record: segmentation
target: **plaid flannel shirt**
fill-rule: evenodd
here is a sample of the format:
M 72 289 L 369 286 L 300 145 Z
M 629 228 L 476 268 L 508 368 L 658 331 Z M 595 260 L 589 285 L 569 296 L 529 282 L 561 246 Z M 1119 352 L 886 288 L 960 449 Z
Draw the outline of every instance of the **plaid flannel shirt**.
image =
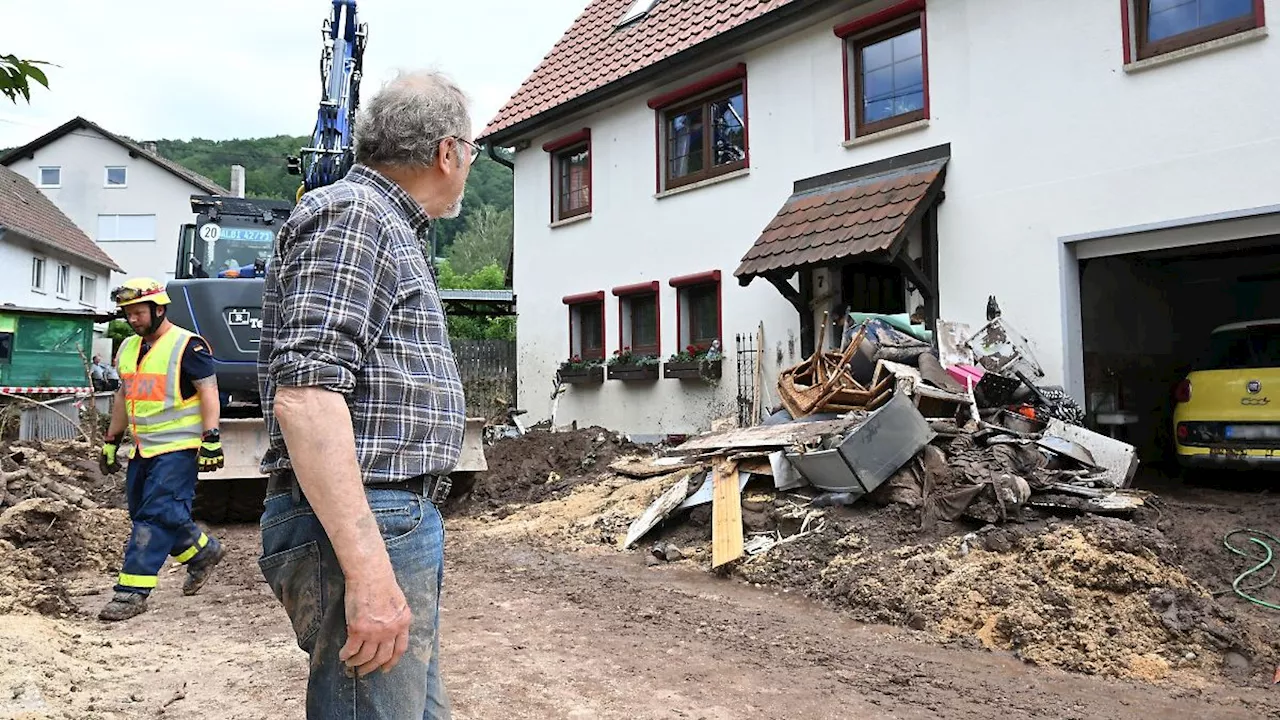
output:
M 275 390 L 281 386 L 321 387 L 343 394 L 351 411 L 358 459 L 365 483 L 399 481 L 423 474 L 444 475 L 454 469 L 461 449 L 465 417 L 463 389 L 448 338 L 445 317 L 433 276 L 419 240 L 428 227 L 428 215 L 402 188 L 367 166 L 356 165 L 343 180 L 305 195 L 281 229 L 266 276 L 258 366 L 259 384 L 270 445 L 261 466 L 264 473 L 292 466 L 274 411 Z

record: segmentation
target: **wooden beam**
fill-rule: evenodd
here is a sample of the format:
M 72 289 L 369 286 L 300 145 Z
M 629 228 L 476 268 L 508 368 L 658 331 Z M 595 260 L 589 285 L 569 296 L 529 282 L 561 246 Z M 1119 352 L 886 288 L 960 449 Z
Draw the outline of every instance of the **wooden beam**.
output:
M 714 569 L 737 559 L 745 555 L 742 519 L 741 490 L 739 483 L 737 463 L 726 460 L 716 464 L 713 476 L 713 529 L 713 552 L 712 565 Z
M 810 305 L 813 297 L 812 284 L 812 272 L 801 270 L 799 279 L 801 304 L 798 308 L 800 319 L 800 330 L 801 358 L 811 357 L 815 351 L 815 325 L 813 311 Z
M 763 276 L 767 281 L 771 283 L 788 302 L 799 312 L 803 313 L 805 309 L 799 291 L 795 289 L 781 273 L 770 273 Z
M 940 295 L 939 248 L 937 214 L 937 207 L 942 202 L 944 195 L 940 193 L 934 205 L 930 207 L 922 221 L 923 256 L 925 276 L 932 282 L 933 294 L 925 299 L 926 319 L 926 326 L 933 328 L 940 316 Z
M 929 298 L 936 298 L 936 287 L 925 275 L 918 265 L 912 260 L 904 255 L 900 255 L 895 259 L 893 264 L 900 268 L 908 275 L 911 282 L 917 286 L 925 297 L 927 303 Z

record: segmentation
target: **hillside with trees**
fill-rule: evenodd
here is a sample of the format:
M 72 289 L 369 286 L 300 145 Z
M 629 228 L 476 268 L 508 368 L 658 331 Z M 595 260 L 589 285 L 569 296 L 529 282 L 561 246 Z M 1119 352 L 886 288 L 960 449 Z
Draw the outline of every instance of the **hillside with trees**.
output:
M 513 242 L 513 180 L 511 171 L 483 154 L 471 168 L 466 188 L 462 213 L 458 218 L 434 222 L 437 252 L 441 259 L 438 277 L 443 288 L 502 289 Z M 282 136 L 216 141 L 197 138 L 190 140 L 156 140 L 156 147 L 159 154 L 211 179 L 224 187 L 229 185 L 231 165 L 245 166 L 246 196 L 293 201 L 301 178 L 286 172 L 286 157 L 297 153 L 311 138 Z M 514 324 L 511 318 L 486 321 L 472 318 L 450 318 L 451 332 L 456 337 L 495 338 L 514 337 Z
M 231 165 L 238 164 L 245 167 L 246 195 L 250 197 L 293 200 L 301 178 L 286 172 L 286 156 L 298 154 L 300 148 L 311 141 L 309 137 L 282 136 L 216 141 L 197 138 L 190 140 L 156 140 L 156 147 L 159 154 L 209 178 L 226 187 L 229 183 Z M 471 169 L 465 194 L 463 212 L 459 218 L 439 221 L 436 225 L 438 253 L 449 258 L 454 243 L 463 234 L 472 231 L 472 238 L 490 246 L 490 250 L 477 255 L 474 249 L 465 250 L 472 259 L 466 263 L 469 268 L 485 257 L 505 268 L 510 245 L 513 198 L 512 172 L 483 154 Z M 493 233 L 506 236 L 506 245 L 499 254 L 491 251 L 502 242 L 493 237 Z M 474 215 L 483 216 L 477 221 L 471 220 Z

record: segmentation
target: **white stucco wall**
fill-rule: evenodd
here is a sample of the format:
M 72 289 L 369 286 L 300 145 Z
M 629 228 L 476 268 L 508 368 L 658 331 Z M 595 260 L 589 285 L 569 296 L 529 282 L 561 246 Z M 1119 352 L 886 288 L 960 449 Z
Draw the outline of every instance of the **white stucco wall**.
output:
M 89 307 L 100 309 L 108 308 L 109 282 L 109 271 L 68 254 L 59 252 L 13 232 L 1 232 L 0 237 L 0 289 L 0 302 L 23 307 L 70 309 L 84 310 Z M 34 288 L 33 258 L 44 257 L 44 289 L 39 291 Z M 87 302 L 80 302 L 80 285 L 82 276 L 95 277 L 94 292 Z M 69 283 L 66 294 L 58 292 L 57 282 L 58 266 L 69 265 Z
M 731 275 L 742 256 L 790 193 L 795 180 L 950 142 L 952 152 L 939 219 L 941 313 L 946 319 L 982 323 L 988 294 L 996 294 L 1007 317 L 1030 338 L 1051 381 L 1064 379 L 1060 237 L 1280 203 L 1280 129 L 1272 120 L 1280 110 L 1274 79 L 1280 68 L 1280 45 L 1270 37 L 1131 74 L 1124 69 L 1120 9 L 1114 0 L 1059 3 L 1018 0 L 928 0 L 927 32 L 931 118 L 927 128 L 850 148 L 843 147 L 842 47 L 831 28 L 862 13 L 854 10 L 791 33 L 766 46 L 732 56 L 545 131 L 517 155 L 515 284 L 519 299 L 520 405 L 536 418 L 547 416 L 552 373 L 568 351 L 566 311 L 560 296 L 650 280 L 661 280 L 663 355 L 675 347 L 674 290 L 665 284 L 671 276 L 719 268 L 723 273 L 727 362 L 722 385 L 712 390 L 670 380 L 637 387 L 609 380 L 598 390 L 574 385 L 560 401 L 557 422 L 596 423 L 633 432 L 682 432 L 706 426 L 712 417 L 732 412 L 735 387 L 732 335 L 765 323 L 767 386 L 776 378 L 775 346 L 799 330 L 796 314 L 771 286 L 759 280 L 740 290 Z M 655 200 L 654 114 L 644 100 L 738 61 L 747 63 L 751 170 L 746 177 Z M 549 157 L 540 144 L 583 127 L 592 129 L 593 214 L 590 220 L 549 229 Z M 608 353 L 617 346 L 617 301 L 606 297 Z M 1268 16 L 1280 18 L 1280 0 L 1267 0 Z
M 127 149 L 89 129 L 78 129 L 35 152 L 34 159 L 20 159 L 9 167 L 40 185 L 40 167 L 61 166 L 61 187 L 40 189 L 92 239 L 126 271 L 126 276 L 148 276 L 164 282 L 173 278 L 180 225 L 196 221 L 190 207 L 190 195 L 205 192 L 143 158 L 131 158 Z M 154 239 L 146 241 L 103 241 L 99 232 L 99 215 L 155 215 Z M 105 188 L 105 169 L 109 165 L 127 167 L 127 186 L 123 188 Z

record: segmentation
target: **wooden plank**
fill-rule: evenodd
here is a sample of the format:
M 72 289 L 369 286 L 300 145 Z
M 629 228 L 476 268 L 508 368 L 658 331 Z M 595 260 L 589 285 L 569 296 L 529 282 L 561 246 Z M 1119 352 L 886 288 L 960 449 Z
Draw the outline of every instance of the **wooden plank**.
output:
M 745 554 L 742 518 L 741 495 L 737 465 L 731 461 L 716 464 L 713 476 L 713 501 L 712 518 L 713 552 L 712 563 L 713 569 L 738 559 Z
M 778 425 L 762 425 L 749 428 L 740 428 L 690 439 L 672 451 L 679 454 L 692 454 L 696 451 L 707 450 L 726 450 L 738 448 L 782 448 L 836 434 L 840 434 L 857 424 L 857 420 L 825 420 L 827 421 L 789 423 Z
M 685 499 L 688 494 L 688 484 L 690 479 L 695 473 L 691 471 L 685 471 L 678 475 L 679 479 L 665 492 L 647 508 L 645 512 L 632 523 L 623 545 L 624 550 L 630 547 L 678 507 Z

